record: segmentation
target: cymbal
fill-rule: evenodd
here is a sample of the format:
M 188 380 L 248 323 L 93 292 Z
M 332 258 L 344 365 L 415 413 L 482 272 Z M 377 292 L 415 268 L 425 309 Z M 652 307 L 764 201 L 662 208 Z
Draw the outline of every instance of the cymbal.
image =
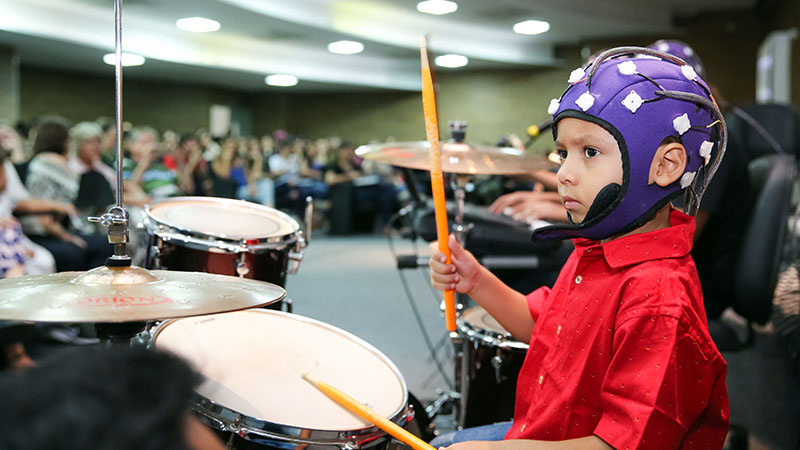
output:
M 36 275 L 0 280 L 0 319 L 20 321 L 73 323 L 105 323 L 140 322 L 218 313 L 264 306 L 280 300 L 287 294 L 283 288 L 266 282 L 215 274 L 156 270 L 151 271 L 136 267 L 120 268 L 100 267 L 87 272 L 65 272 L 46 275 Z
M 528 174 L 538 170 L 548 170 L 557 166 L 545 157 L 528 154 L 524 151 L 511 147 L 475 146 L 459 142 L 443 142 L 440 149 L 442 172 L 465 174 L 510 175 Z M 426 141 L 411 141 L 359 146 L 356 150 L 356 154 L 360 157 L 373 161 L 411 169 L 430 170 L 429 150 L 431 145 Z

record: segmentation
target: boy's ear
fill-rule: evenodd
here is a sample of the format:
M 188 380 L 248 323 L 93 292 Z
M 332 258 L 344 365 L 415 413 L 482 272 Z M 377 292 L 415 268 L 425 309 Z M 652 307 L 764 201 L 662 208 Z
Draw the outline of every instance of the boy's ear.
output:
M 653 159 L 650 168 L 648 184 L 655 183 L 661 187 L 665 187 L 680 179 L 684 172 L 686 166 L 687 160 L 686 152 L 684 146 L 680 143 L 675 142 L 660 145 Z

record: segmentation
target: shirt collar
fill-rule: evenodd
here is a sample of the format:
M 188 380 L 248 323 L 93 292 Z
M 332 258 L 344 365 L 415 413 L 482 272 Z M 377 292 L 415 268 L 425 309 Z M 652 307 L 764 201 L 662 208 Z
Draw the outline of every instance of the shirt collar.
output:
M 678 258 L 688 255 L 692 247 L 695 224 L 695 218 L 673 208 L 670 212 L 670 227 L 645 233 L 639 233 L 616 239 L 603 244 L 599 241 L 579 238 L 573 240 L 576 250 L 600 249 L 610 267 L 614 269 L 647 261 L 668 258 Z

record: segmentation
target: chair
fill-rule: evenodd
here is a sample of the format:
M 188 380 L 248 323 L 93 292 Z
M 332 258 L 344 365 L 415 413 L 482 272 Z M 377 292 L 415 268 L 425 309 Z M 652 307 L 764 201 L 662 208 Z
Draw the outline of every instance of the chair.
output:
M 755 343 L 752 323 L 763 325 L 771 318 L 773 294 L 776 286 L 784 252 L 786 235 L 793 189 L 797 171 L 795 157 L 789 153 L 765 155 L 752 161 L 748 168 L 756 199 L 737 260 L 732 268 L 734 283 L 734 294 L 731 302 L 733 309 L 747 321 L 745 329 L 722 318 L 709 320 L 709 332 L 720 352 L 737 352 Z M 731 423 L 730 450 L 746 450 L 748 446 L 748 431 L 740 425 Z
M 728 126 L 732 133 L 737 133 L 744 146 L 748 149 L 749 157 L 753 159 L 763 156 L 776 153 L 775 145 L 779 147 L 786 153 L 797 156 L 800 149 L 800 115 L 794 105 L 784 104 L 754 104 L 737 108 L 733 108 L 727 118 Z
M 734 326 L 722 320 L 709 320 L 709 328 L 712 338 L 720 351 L 738 351 L 753 343 L 753 336 L 751 326 L 752 322 L 763 326 L 770 319 L 772 308 L 772 299 L 777 280 L 784 248 L 793 186 L 796 175 L 796 164 L 794 155 L 784 154 L 773 154 L 758 158 L 751 162 L 748 168 L 756 197 L 747 230 L 739 252 L 738 259 L 732 268 L 735 286 L 734 297 L 731 302 L 734 310 L 748 322 L 745 336 Z

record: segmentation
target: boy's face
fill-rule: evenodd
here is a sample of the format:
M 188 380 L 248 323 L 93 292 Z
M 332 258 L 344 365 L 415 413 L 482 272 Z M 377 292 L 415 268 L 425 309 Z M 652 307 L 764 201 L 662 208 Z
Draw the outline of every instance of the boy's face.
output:
M 558 172 L 559 192 L 565 208 L 575 223 L 582 223 L 595 198 L 601 189 L 612 183 L 621 184 L 623 176 L 621 151 L 614 137 L 602 127 L 594 123 L 574 118 L 564 118 L 558 122 L 556 148 L 561 160 L 561 166 Z

